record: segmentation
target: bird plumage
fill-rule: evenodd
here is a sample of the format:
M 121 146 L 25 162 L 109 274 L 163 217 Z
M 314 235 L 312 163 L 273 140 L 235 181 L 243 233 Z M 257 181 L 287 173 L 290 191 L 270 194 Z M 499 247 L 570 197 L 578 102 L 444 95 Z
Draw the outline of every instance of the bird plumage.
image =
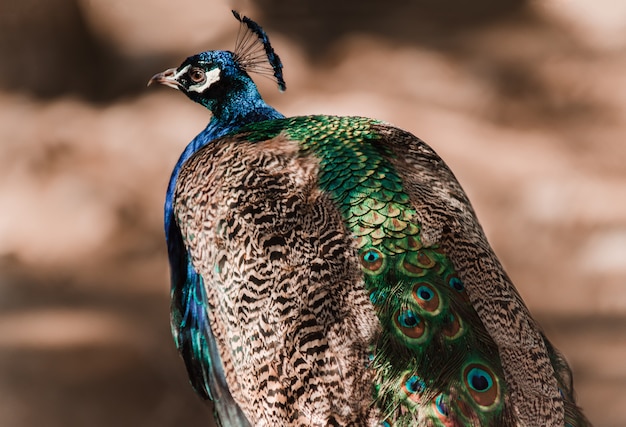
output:
M 320 425 L 527 426 L 588 425 L 574 401 L 569 367 L 541 332 L 490 247 L 467 198 L 451 171 L 433 150 L 415 136 L 383 122 L 359 117 L 309 116 L 286 118 L 263 102 L 244 65 L 256 63 L 237 52 L 210 51 L 189 58 L 178 68 L 157 75 L 152 79 L 178 88 L 214 113 L 209 125 L 185 150 L 172 174 L 165 207 L 166 234 L 172 274 L 172 326 L 176 343 L 185 360 L 192 384 L 201 396 L 215 400 L 217 415 L 223 425 Z M 264 50 L 279 87 L 284 87 L 280 62 L 260 26 L 236 14 Z

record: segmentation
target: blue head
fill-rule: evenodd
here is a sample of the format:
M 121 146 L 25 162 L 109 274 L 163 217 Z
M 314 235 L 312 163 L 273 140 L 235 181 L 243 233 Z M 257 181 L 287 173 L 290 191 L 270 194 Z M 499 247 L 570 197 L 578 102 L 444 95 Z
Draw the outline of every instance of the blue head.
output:
M 248 72 L 254 72 L 272 76 L 277 81 L 280 91 L 285 90 L 285 83 L 282 76 L 282 65 L 280 59 L 271 46 L 268 37 L 258 24 L 246 17 L 241 17 L 237 12 L 233 11 L 234 16 L 241 22 L 244 31 L 239 34 L 234 52 L 219 50 L 203 52 L 189 57 L 177 68 L 171 68 L 152 77 L 148 84 L 159 83 L 180 90 L 193 100 L 208 108 L 217 119 L 230 120 L 235 112 L 246 114 L 246 110 L 261 108 L 265 105 L 257 89 Z

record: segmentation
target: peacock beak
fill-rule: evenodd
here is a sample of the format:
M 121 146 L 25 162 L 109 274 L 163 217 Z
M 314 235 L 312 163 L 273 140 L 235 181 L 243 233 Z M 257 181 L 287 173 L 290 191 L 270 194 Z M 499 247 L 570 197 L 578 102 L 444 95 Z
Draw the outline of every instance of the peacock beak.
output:
M 148 82 L 147 86 L 153 85 L 151 84 L 156 83 L 165 85 L 171 87 L 175 89 L 180 90 L 181 85 L 176 78 L 176 74 L 177 70 L 176 68 L 171 68 L 159 73 L 154 75 Z

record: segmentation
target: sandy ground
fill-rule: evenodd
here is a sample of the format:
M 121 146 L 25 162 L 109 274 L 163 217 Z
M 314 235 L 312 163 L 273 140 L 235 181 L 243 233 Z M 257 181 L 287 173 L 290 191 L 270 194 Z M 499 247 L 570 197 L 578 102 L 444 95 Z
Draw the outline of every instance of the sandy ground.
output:
M 204 49 L 232 48 L 237 26 L 228 9 L 235 6 L 264 24 L 284 62 L 288 91 L 280 95 L 269 80 L 257 79 L 267 100 L 287 115 L 322 113 L 371 116 L 392 122 L 427 140 L 449 164 L 470 196 L 491 242 L 529 306 L 573 368 L 579 402 L 596 426 L 626 426 L 626 72 L 626 5 L 606 0 L 588 6 L 584 0 L 473 2 L 471 10 L 448 9 L 435 2 L 398 2 L 393 8 L 349 2 L 304 1 L 295 6 L 276 0 L 230 2 L 61 0 L 40 6 L 31 0 L 0 14 L 0 275 L 0 426 L 210 426 L 210 410 L 194 396 L 168 331 L 168 271 L 161 223 L 163 194 L 172 167 L 184 146 L 208 121 L 208 113 L 179 94 L 164 88 L 144 88 L 150 75 L 180 63 L 185 56 Z

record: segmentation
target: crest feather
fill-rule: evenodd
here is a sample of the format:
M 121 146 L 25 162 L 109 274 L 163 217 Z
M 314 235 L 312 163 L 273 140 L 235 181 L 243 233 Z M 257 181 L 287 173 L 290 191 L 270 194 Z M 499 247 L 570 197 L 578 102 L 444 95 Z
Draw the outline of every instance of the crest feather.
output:
M 275 80 L 281 92 L 287 89 L 283 77 L 281 60 L 272 47 L 268 37 L 264 30 L 255 22 L 245 16 L 242 17 L 237 11 L 232 10 L 233 15 L 241 24 L 237 37 L 234 52 L 234 57 L 237 62 L 245 71 L 260 74 Z

